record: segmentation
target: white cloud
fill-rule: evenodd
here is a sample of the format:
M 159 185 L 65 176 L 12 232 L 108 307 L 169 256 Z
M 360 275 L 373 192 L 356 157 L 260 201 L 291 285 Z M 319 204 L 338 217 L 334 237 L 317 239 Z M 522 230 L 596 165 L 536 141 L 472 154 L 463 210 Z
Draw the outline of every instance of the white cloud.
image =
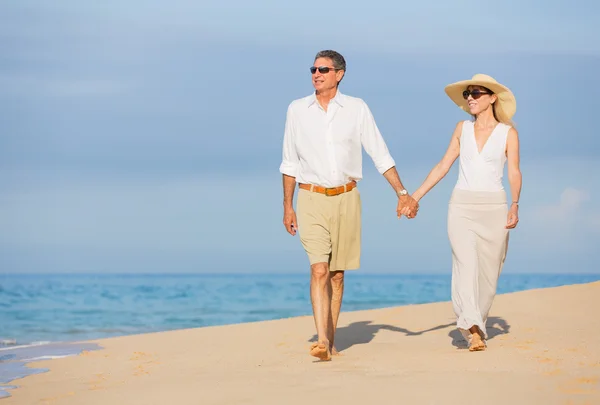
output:
M 535 212 L 534 216 L 538 221 L 545 222 L 551 222 L 556 223 L 557 221 L 563 224 L 576 224 L 575 220 L 585 220 L 586 208 L 586 202 L 590 200 L 590 193 L 586 190 L 568 187 L 560 195 L 559 201 L 553 204 L 542 206 Z
M 529 247 L 535 246 L 549 253 L 550 249 L 554 253 L 560 252 L 572 254 L 587 252 L 597 244 L 597 240 L 600 233 L 600 211 L 597 204 L 594 205 L 590 190 L 583 188 L 567 187 L 560 194 L 556 202 L 531 208 L 527 214 L 520 213 L 520 217 L 526 221 L 529 216 L 533 220 L 527 225 L 526 240 Z
M 529 262 L 533 268 L 538 268 L 544 271 L 559 271 L 563 263 L 579 263 L 576 271 L 586 271 L 599 268 L 594 253 L 600 243 L 600 189 L 596 173 L 600 173 L 600 164 L 596 158 L 553 157 L 552 159 L 532 159 L 531 154 L 524 148 L 522 169 L 523 175 L 523 187 L 520 200 L 519 216 L 520 220 L 517 228 L 511 232 L 510 257 L 514 264 L 524 265 Z
M 575 188 L 571 187 L 566 187 L 560 195 L 559 202 L 541 207 L 534 213 L 534 218 L 541 222 L 547 223 L 550 222 L 555 223 L 559 222 L 563 225 L 569 225 L 576 228 L 584 227 L 592 229 L 596 228 L 600 219 L 600 212 L 594 209 L 594 205 L 589 203 L 591 199 L 589 190 Z

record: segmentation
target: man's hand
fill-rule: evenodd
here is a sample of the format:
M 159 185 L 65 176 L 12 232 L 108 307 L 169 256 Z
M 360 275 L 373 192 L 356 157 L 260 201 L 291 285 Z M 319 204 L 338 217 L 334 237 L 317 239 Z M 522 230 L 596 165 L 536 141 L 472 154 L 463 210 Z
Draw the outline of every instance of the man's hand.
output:
M 284 214 L 283 223 L 288 233 L 290 233 L 293 237 L 296 233 L 298 228 L 297 227 L 297 220 L 295 212 L 292 208 L 287 208 L 285 209 L 284 210 Z
M 512 204 L 510 209 L 508 213 L 507 220 L 506 229 L 513 229 L 516 227 L 519 220 L 518 217 L 518 205 L 516 204 Z
M 408 218 L 414 218 L 417 214 L 419 208 L 419 204 L 417 202 L 413 197 L 409 195 L 401 196 L 399 198 L 397 209 L 397 215 L 399 219 L 403 214 Z

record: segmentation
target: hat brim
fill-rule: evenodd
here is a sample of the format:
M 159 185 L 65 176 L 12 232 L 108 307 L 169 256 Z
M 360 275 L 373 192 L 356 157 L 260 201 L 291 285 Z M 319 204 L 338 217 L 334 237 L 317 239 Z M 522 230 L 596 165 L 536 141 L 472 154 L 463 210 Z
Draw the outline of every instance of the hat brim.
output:
M 487 88 L 496 94 L 498 99 L 499 105 L 510 120 L 516 112 L 516 98 L 510 89 L 502 84 L 488 81 L 472 80 L 464 80 L 450 84 L 445 87 L 445 91 L 452 101 L 456 104 L 463 110 L 468 113 L 470 113 L 467 100 L 463 98 L 462 93 L 466 90 L 468 86 L 482 86 Z

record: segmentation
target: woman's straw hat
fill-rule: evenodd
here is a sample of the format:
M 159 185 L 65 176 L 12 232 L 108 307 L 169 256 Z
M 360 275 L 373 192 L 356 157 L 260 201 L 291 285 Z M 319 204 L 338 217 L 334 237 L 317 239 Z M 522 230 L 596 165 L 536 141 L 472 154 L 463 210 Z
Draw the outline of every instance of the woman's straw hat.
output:
M 469 113 L 468 102 L 463 97 L 462 93 L 466 90 L 468 86 L 475 85 L 486 87 L 497 95 L 496 110 L 500 109 L 503 114 L 509 119 L 513 117 L 516 111 L 516 100 L 514 95 L 509 88 L 499 83 L 491 76 L 483 74 L 476 74 L 469 80 L 465 80 L 450 84 L 445 87 L 445 92 L 460 108 Z

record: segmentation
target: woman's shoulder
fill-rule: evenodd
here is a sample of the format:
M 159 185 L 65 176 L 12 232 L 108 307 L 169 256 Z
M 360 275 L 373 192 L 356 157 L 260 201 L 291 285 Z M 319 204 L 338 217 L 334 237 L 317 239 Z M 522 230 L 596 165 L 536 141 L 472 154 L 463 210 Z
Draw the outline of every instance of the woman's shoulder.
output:
M 459 139 L 463 132 L 464 128 L 466 128 L 470 125 L 471 127 L 474 123 L 470 120 L 462 120 L 457 123 L 455 127 L 454 134 Z
M 511 134 L 515 135 L 517 134 L 517 130 L 516 129 L 513 125 L 505 123 L 500 122 L 498 125 L 502 128 L 503 128 L 505 134 L 507 135 L 511 135 Z
M 474 120 L 471 120 L 467 119 L 469 120 L 465 120 L 459 121 L 456 126 L 462 129 L 465 128 L 474 128 Z

